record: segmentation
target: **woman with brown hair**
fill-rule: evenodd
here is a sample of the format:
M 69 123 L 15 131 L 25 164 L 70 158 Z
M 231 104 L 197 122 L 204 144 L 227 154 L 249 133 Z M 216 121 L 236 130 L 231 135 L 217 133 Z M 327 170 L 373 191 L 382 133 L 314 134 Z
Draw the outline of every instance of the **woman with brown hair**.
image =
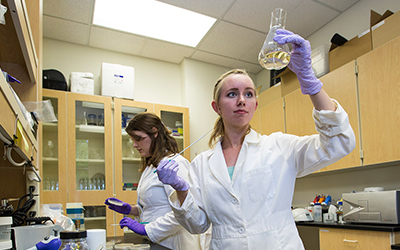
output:
M 159 180 L 154 172 L 155 168 L 161 160 L 168 160 L 179 152 L 178 146 L 176 140 L 171 136 L 171 132 L 166 128 L 159 117 L 151 113 L 141 113 L 134 116 L 129 122 L 125 130 L 130 136 L 134 143 L 133 146 L 141 154 L 141 168 L 142 174 L 138 186 L 137 192 L 138 196 L 137 205 L 131 205 L 115 198 L 110 198 L 106 199 L 105 203 L 111 209 L 119 213 L 135 216 L 135 220 L 128 217 L 123 218 L 120 222 L 121 228 L 127 227 L 138 234 L 146 236 L 153 242 L 170 249 L 179 250 L 191 249 L 192 250 L 205 249 L 205 247 L 200 245 L 200 235 L 192 235 L 185 230 L 176 220 L 168 202 L 168 196 L 175 190 L 169 185 L 165 185 Z M 178 178 L 187 179 L 189 163 L 185 158 L 180 155 L 173 159 L 181 166 L 177 174 Z

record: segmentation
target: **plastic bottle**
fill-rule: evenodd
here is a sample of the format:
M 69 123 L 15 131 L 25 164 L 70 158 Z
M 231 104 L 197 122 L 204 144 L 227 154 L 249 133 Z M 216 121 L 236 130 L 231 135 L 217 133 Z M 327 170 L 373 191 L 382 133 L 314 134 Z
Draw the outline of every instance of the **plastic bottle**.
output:
M 337 215 L 338 223 L 344 223 L 343 218 L 343 201 L 342 199 L 338 201 L 337 204 L 338 204 Z
M 66 231 L 60 232 L 61 245 L 59 249 L 60 250 L 69 250 L 73 249 L 86 250 L 90 250 L 86 240 L 87 236 L 87 234 L 86 230 L 84 231 Z
M 322 222 L 322 208 L 320 203 L 315 203 L 314 206 L 314 221 L 317 222 Z

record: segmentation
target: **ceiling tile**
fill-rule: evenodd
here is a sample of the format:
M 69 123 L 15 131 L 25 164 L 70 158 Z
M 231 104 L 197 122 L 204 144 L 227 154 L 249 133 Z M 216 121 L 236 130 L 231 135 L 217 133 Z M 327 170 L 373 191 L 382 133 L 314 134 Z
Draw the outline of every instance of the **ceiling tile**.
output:
M 47 16 L 43 16 L 43 37 L 50 38 L 78 44 L 87 45 L 89 37 L 89 25 L 79 23 L 60 19 L 52 17 Z
M 265 34 L 255 31 L 244 28 L 227 22 L 222 21 L 217 23 L 205 38 L 201 42 L 199 46 L 200 50 L 213 53 L 218 54 L 232 58 L 237 59 L 242 57 L 244 53 L 250 49 L 261 40 L 265 39 Z
M 293 10 L 305 0 L 289 0 L 291 1 L 273 0 L 266 1 L 264 0 L 238 0 L 232 7 L 228 13 L 223 17 L 223 19 L 236 24 L 257 30 L 267 33 L 269 29 L 271 18 L 271 12 L 277 8 L 282 8 L 289 13 Z
M 202 1 L 196 0 L 158 0 L 161 2 L 167 3 L 176 6 L 189 10 L 209 16 L 216 18 L 218 18 L 224 14 L 228 9 L 234 0 L 200 0 Z
M 92 13 L 94 4 L 94 0 L 70 0 L 66 1 L 66 0 L 62 1 L 58 0 L 43 0 L 43 14 L 63 19 L 67 19 L 72 21 L 81 22 L 86 24 L 90 24 L 92 17 Z
M 147 38 L 138 36 L 132 34 L 120 32 L 113 30 L 101 27 L 95 26 L 91 26 L 89 46 L 110 50 L 116 51 L 129 54 L 140 54 L 143 48 Z
M 319 2 L 327 5 L 335 9 L 343 12 L 344 11 L 349 8 L 356 3 L 360 1 L 358 0 L 316 0 L 316 2 Z
M 227 67 L 231 67 L 234 63 L 236 60 L 234 59 L 218 55 L 202 51 L 197 51 L 189 58 L 193 59 L 209 63 L 213 64 Z
M 190 47 L 184 46 L 179 45 L 167 42 L 159 41 L 161 40 L 148 39 L 141 54 L 142 56 L 152 58 L 158 60 L 171 62 L 180 64 L 184 57 L 189 57 L 193 53 L 195 49 Z
M 313 1 L 308 0 L 305 1 L 294 10 L 288 14 L 286 25 L 286 29 L 293 31 L 303 37 L 306 38 L 323 26 L 339 15 L 340 13 L 334 10 L 323 5 L 317 3 Z

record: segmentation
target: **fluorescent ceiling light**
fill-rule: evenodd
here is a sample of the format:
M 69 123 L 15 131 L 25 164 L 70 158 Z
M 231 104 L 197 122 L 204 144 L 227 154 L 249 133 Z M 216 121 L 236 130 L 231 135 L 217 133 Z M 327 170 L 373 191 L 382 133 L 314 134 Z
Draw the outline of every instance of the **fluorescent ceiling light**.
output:
M 96 0 L 93 20 L 93 24 L 123 31 L 176 43 L 194 47 L 198 44 L 214 23 L 216 19 L 191 11 L 153 0 L 116 0 L 112 1 L 106 0 Z

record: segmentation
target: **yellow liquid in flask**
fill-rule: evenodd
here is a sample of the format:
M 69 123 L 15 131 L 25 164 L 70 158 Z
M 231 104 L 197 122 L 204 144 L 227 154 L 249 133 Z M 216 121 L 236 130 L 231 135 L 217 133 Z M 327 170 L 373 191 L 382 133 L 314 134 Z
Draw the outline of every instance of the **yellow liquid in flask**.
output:
M 290 54 L 284 51 L 272 51 L 265 54 L 261 53 L 259 57 L 259 63 L 265 68 L 271 70 L 277 70 L 281 69 L 285 67 L 289 64 L 290 60 Z

